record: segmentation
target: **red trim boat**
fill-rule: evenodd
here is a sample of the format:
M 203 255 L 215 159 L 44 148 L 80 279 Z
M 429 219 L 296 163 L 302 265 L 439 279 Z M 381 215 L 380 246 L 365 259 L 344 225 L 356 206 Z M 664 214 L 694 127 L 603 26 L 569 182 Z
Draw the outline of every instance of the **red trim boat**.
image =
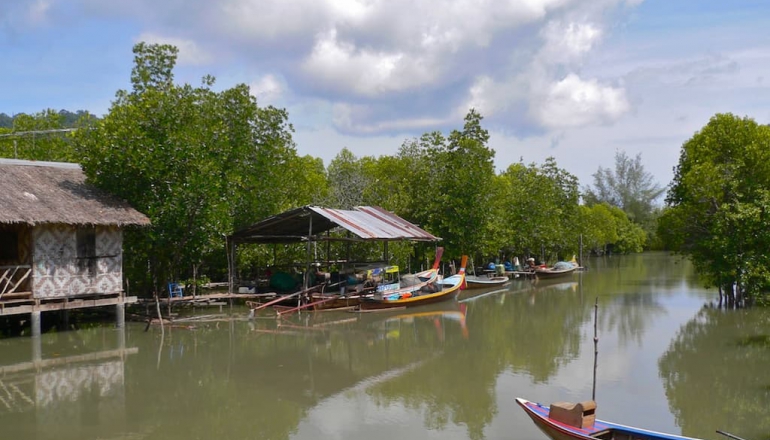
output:
M 410 307 L 420 305 L 429 304 L 456 298 L 460 290 L 465 288 L 465 273 L 468 256 L 463 256 L 461 262 L 461 267 L 458 274 L 447 277 L 441 280 L 437 280 L 434 284 L 437 290 L 425 292 L 423 289 L 411 292 L 399 293 L 385 292 L 381 295 L 370 298 L 363 298 L 359 306 L 360 311 L 374 310 L 381 309 Z
M 581 426 L 575 426 L 580 424 L 580 415 L 572 419 L 577 419 L 579 423 L 566 423 L 567 418 L 560 417 L 552 418 L 551 407 L 528 401 L 517 397 L 516 402 L 520 405 L 538 427 L 549 437 L 554 440 L 592 440 L 596 439 L 609 440 L 700 440 L 694 438 L 652 431 L 599 420 L 593 420 L 593 412 L 595 408 L 595 402 L 591 410 L 590 422 Z

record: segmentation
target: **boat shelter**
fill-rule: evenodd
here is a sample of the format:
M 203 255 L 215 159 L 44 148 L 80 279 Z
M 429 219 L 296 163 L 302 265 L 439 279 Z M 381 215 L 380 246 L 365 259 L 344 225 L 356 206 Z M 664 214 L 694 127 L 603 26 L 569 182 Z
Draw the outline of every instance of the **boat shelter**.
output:
M 32 315 L 32 334 L 40 334 L 40 312 L 112 305 L 118 306 L 118 324 L 123 325 L 123 304 L 134 302 L 136 297 L 124 297 L 122 265 L 122 229 L 127 226 L 148 226 L 151 220 L 125 202 L 86 183 L 85 176 L 79 164 L 4 159 L 0 159 L 0 316 L 28 313 Z
M 229 271 L 230 292 L 233 292 L 236 284 L 235 275 L 236 249 L 238 245 L 247 243 L 264 244 L 307 243 L 308 263 L 309 267 L 311 246 L 312 242 L 327 241 L 367 242 L 380 241 L 384 243 L 384 259 L 387 259 L 387 242 L 392 241 L 437 242 L 441 239 L 433 235 L 414 224 L 382 208 L 373 206 L 360 206 L 350 210 L 333 209 L 314 206 L 303 206 L 273 216 L 237 231 L 228 237 Z M 341 230 L 349 232 L 346 237 L 334 237 L 327 233 L 333 230 Z

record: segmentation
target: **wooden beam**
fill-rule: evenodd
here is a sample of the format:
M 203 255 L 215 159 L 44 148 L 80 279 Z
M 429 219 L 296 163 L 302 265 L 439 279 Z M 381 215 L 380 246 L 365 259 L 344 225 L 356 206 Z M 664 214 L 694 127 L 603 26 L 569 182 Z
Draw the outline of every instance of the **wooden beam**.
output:
M 0 316 L 7 316 L 21 314 L 27 314 L 35 312 L 41 312 L 61 310 L 67 310 L 96 307 L 100 307 L 121 304 L 129 304 L 138 302 L 136 296 L 126 297 L 118 296 L 109 298 L 95 299 L 69 299 L 65 301 L 49 302 L 39 302 L 38 304 L 4 307 L 0 302 Z

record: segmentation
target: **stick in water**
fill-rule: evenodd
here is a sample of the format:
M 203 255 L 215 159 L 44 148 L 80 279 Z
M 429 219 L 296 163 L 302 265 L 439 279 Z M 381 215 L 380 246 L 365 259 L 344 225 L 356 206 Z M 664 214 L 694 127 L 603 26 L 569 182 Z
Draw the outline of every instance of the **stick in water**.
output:
M 598 350 L 597 319 L 598 321 L 598 296 L 595 301 L 594 332 L 594 345 L 595 351 L 594 362 L 593 381 L 592 400 L 595 401 L 596 383 L 597 370 Z
M 745 440 L 742 438 L 734 435 L 720 430 L 716 430 L 716 432 L 729 438 L 736 440 Z

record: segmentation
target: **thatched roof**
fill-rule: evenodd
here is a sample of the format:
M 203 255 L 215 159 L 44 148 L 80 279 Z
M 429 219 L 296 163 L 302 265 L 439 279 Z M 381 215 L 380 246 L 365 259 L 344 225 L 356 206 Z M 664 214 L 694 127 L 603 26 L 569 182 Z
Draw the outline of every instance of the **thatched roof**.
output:
M 85 183 L 85 176 L 78 164 L 0 159 L 0 224 L 9 224 L 16 223 L 33 225 L 39 224 L 110 225 L 124 226 L 129 225 L 150 225 L 150 220 L 145 215 L 132 208 L 125 202 Z

